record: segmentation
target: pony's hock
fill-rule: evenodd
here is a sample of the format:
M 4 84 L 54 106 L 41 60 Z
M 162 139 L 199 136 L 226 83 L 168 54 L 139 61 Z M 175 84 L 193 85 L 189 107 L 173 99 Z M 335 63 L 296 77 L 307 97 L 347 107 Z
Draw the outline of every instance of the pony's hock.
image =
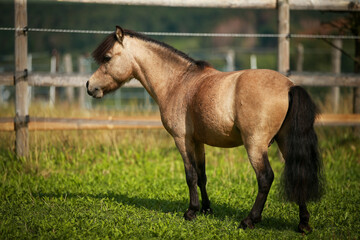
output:
M 192 220 L 200 209 L 198 186 L 200 189 L 202 200 L 201 212 L 212 213 L 206 188 L 205 157 L 204 144 L 220 147 L 233 147 L 244 145 L 248 154 L 249 160 L 255 171 L 258 184 L 258 193 L 254 204 L 249 214 L 240 224 L 241 229 L 254 228 L 255 224 L 260 222 L 263 209 L 274 178 L 273 172 L 268 159 L 268 148 L 274 138 L 285 160 L 285 170 L 282 178 L 284 193 L 289 201 L 296 202 L 299 206 L 300 223 L 298 227 L 300 232 L 310 232 L 309 219 L 310 215 L 306 207 L 307 201 L 319 199 L 322 192 L 321 162 L 319 157 L 317 139 L 313 126 L 317 112 L 316 107 L 304 89 L 293 84 L 287 77 L 271 70 L 245 70 L 233 72 L 220 72 L 203 61 L 197 61 L 168 45 L 132 31 L 123 29 L 117 26 L 116 31 L 108 36 L 93 53 L 94 60 L 100 65 L 98 69 L 91 77 L 86 85 L 89 95 L 98 98 L 117 89 L 132 78 L 137 78 L 159 106 L 162 122 L 165 128 L 174 139 L 176 145 L 183 159 L 190 196 L 189 208 L 184 215 L 185 219 Z

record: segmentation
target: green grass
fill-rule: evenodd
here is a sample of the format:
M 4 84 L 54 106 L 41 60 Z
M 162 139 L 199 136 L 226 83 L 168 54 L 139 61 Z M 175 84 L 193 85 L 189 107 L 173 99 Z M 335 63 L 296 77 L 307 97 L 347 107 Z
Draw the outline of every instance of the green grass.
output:
M 185 221 L 182 216 L 188 205 L 188 192 L 181 158 L 170 136 L 163 130 L 82 131 L 30 132 L 31 154 L 28 159 L 17 159 L 13 152 L 14 133 L 0 132 L 0 239 L 28 239 L 33 238 L 54 239 L 229 239 L 356 239 L 360 237 L 360 215 L 359 211 L 360 195 L 360 141 L 351 136 L 351 129 L 346 128 L 330 129 L 319 128 L 319 133 L 327 180 L 327 192 L 321 202 L 308 204 L 311 215 L 310 223 L 314 229 L 313 233 L 303 236 L 296 232 L 298 221 L 298 207 L 294 204 L 283 202 L 278 195 L 278 187 L 283 165 L 278 159 L 275 145 L 270 148 L 270 161 L 275 173 L 275 180 L 263 212 L 263 221 L 257 224 L 254 230 L 242 230 L 237 228 L 252 206 L 257 190 L 255 175 L 248 161 L 243 147 L 231 149 L 206 147 L 208 186 L 208 191 L 214 214 L 209 216 L 199 215 L 194 222 Z

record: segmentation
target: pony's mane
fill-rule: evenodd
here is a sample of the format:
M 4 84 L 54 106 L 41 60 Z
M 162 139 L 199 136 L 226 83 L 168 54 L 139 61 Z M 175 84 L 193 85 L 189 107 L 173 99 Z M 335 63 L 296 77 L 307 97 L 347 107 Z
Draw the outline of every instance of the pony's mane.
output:
M 140 33 L 125 29 L 123 30 L 125 35 L 126 36 L 133 37 L 144 41 L 153 43 L 170 51 L 181 57 L 186 60 L 200 69 L 203 69 L 210 66 L 210 64 L 205 61 L 199 61 L 195 60 L 184 53 L 165 43 L 153 39 Z M 95 61 L 99 64 L 101 64 L 105 62 L 105 56 L 107 52 L 111 49 L 117 40 L 115 32 L 110 34 L 103 40 L 103 42 L 93 51 L 92 55 Z

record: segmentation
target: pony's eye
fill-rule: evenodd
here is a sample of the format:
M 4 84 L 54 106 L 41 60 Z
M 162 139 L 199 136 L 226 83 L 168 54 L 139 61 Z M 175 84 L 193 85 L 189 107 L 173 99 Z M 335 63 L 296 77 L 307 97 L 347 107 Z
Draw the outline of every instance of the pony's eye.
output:
M 107 55 L 105 56 L 104 57 L 103 62 L 106 63 L 108 63 L 111 59 L 111 57 Z

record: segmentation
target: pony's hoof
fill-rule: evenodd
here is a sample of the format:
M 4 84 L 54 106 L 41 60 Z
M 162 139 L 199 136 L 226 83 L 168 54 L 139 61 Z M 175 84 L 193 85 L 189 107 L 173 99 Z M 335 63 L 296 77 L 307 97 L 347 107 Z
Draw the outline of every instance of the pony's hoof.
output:
M 251 229 L 255 229 L 253 228 L 255 227 L 253 221 L 248 217 L 246 218 L 245 219 L 241 221 L 239 228 L 242 228 L 244 230 L 247 228 Z
M 298 226 L 298 231 L 304 235 L 306 235 L 312 232 L 312 228 L 308 225 L 310 224 L 306 224 L 300 223 Z
M 213 210 L 210 208 L 205 208 L 207 209 L 202 208 L 201 211 L 202 214 L 206 215 L 213 214 Z
M 187 210 L 184 214 L 185 221 L 186 220 L 190 221 L 196 218 L 196 212 L 192 210 Z

